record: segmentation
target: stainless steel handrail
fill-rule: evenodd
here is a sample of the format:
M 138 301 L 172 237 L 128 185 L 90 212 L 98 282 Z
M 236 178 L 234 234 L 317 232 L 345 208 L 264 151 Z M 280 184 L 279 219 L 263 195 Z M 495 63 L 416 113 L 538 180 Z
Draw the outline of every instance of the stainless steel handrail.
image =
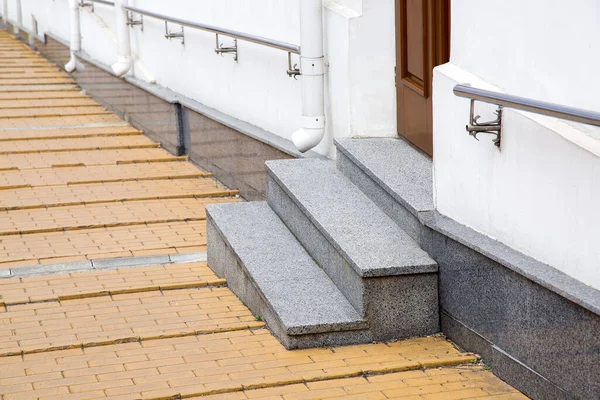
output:
M 300 46 L 253 35 L 224 28 L 221 28 L 209 25 L 197 23 L 152 12 L 135 7 L 129 6 L 123 6 L 123 9 L 138 14 L 188 27 L 198 29 L 228 36 L 234 38 L 286 51 L 295 54 L 300 54 Z
M 97 3 L 109 6 L 114 6 L 114 2 L 112 2 L 104 0 L 86 0 L 93 3 Z
M 456 84 L 453 91 L 456 96 L 467 98 L 473 100 L 495 104 L 502 107 L 507 107 L 577 122 L 591 125 L 600 126 L 600 113 L 598 112 L 571 107 L 507 94 L 475 88 L 465 84 Z

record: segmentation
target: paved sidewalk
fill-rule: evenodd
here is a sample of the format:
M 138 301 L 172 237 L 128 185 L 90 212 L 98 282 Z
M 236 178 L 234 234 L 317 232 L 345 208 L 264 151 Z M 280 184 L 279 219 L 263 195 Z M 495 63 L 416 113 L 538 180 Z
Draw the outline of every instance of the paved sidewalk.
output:
M 205 204 L 238 201 L 235 190 L 225 187 L 182 157 L 173 156 L 79 91 L 71 77 L 6 33 L 0 32 L 0 269 L 0 399 L 175 399 L 179 398 L 220 399 L 319 399 L 323 398 L 432 400 L 441 399 L 518 399 L 527 398 L 486 370 L 475 355 L 462 352 L 441 336 L 345 347 L 288 351 L 273 337 L 258 316 L 252 314 L 203 261 L 206 249 Z

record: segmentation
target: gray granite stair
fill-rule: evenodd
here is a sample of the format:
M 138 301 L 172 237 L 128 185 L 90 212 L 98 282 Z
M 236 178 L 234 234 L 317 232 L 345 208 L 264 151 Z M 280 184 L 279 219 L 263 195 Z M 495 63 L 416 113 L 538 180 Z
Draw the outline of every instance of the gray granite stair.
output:
M 437 275 L 437 264 L 420 248 L 418 244 L 357 187 L 339 172 L 331 161 L 305 159 L 272 161 L 267 162 L 267 202 L 307 251 L 326 273 L 358 312 L 369 322 L 374 339 L 382 340 L 431 334 L 439 331 Z
M 337 152 L 337 168 L 341 172 L 361 190 L 417 242 L 421 242 L 421 235 L 422 225 L 419 221 L 419 213 L 433 210 L 433 189 L 432 164 L 431 160 L 404 140 L 391 138 L 387 139 L 379 138 L 375 139 L 339 139 L 335 141 Z
M 227 279 L 228 285 L 254 313 L 262 318 L 280 341 L 288 348 L 300 348 L 363 343 L 373 340 L 366 321 L 357 312 L 331 280 L 314 261 L 274 212 L 269 207 L 266 202 L 252 202 L 250 203 L 214 204 L 207 206 L 208 263 L 217 275 Z

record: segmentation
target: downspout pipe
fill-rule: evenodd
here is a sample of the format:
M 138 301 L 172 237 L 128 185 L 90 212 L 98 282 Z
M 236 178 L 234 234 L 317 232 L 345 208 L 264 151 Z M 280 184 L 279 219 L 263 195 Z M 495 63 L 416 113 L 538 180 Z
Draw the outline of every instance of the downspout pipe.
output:
M 111 67 L 116 76 L 120 77 L 126 74 L 131 69 L 133 62 L 131 51 L 129 26 L 127 24 L 127 11 L 122 7 L 128 5 L 128 0 L 115 0 L 115 13 L 117 42 L 118 58 L 117 62 Z
M 322 0 L 300 0 L 300 30 L 301 38 L 300 65 L 302 85 L 302 101 L 303 127 L 292 134 L 292 140 L 297 149 L 301 152 L 305 152 L 315 147 L 322 141 L 325 131 L 324 92 L 323 19 L 323 7 Z
M 2 18 L 3 28 L 7 28 L 8 20 L 8 0 L 2 0 Z
M 13 29 L 14 36 L 18 38 L 20 37 L 20 33 L 22 21 L 22 9 L 21 0 L 17 0 L 16 3 L 16 20 L 14 24 Z
M 70 21 L 70 60 L 64 67 L 66 71 L 70 73 L 76 71 L 80 72 L 85 69 L 84 65 L 77 59 L 77 54 L 81 49 L 81 36 L 80 13 L 79 4 L 78 0 L 68 0 L 69 5 Z

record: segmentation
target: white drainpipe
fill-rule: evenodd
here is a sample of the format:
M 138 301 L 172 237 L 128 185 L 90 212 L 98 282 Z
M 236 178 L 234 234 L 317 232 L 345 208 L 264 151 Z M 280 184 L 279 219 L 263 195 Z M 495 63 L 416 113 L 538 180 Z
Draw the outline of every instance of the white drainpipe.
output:
M 128 6 L 128 0 L 115 0 L 116 22 L 116 29 L 118 53 L 118 61 L 111 67 L 116 76 L 122 76 L 130 70 L 133 64 L 131 52 L 129 27 L 127 24 L 127 11 L 122 8 L 122 6 Z
M 65 70 L 69 73 L 75 71 L 81 72 L 85 69 L 84 65 L 77 59 L 76 53 L 81 50 L 81 37 L 80 14 L 79 4 L 78 0 L 69 0 L 70 24 L 70 51 L 71 57 L 69 61 L 65 66 Z
M 2 3 L 2 17 L 3 23 L 5 27 L 8 22 L 8 0 L 3 0 Z
M 15 23 L 13 28 L 14 34 L 17 38 L 20 34 L 20 29 L 22 22 L 22 11 L 21 2 L 22 1 L 18 0 L 16 2 L 16 14 L 17 14 Z
M 293 133 L 292 140 L 299 152 L 306 152 L 319 144 L 324 137 L 325 129 L 324 96 L 324 67 L 323 44 L 323 9 L 322 0 L 300 0 L 300 22 L 301 44 L 301 54 L 300 64 L 302 84 L 302 101 L 303 127 Z

